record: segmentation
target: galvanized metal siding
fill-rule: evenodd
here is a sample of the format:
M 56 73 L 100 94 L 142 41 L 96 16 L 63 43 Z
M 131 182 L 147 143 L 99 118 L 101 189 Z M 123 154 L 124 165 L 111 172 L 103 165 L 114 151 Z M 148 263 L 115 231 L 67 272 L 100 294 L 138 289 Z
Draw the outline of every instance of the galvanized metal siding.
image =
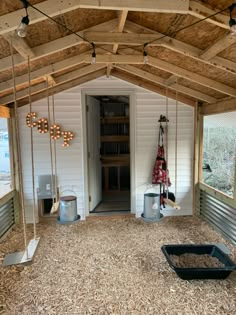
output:
M 0 207 L 0 239 L 7 231 L 15 222 L 14 211 L 14 207 L 13 198 L 1 206 Z
M 136 130 L 135 173 L 136 181 L 135 185 L 136 189 L 135 193 L 136 197 L 136 215 L 140 216 L 143 209 L 143 194 L 145 190 L 145 183 L 151 181 L 151 173 L 156 156 L 158 136 L 158 120 L 160 115 L 166 113 L 166 101 L 164 97 L 141 88 L 116 78 L 109 78 L 103 77 L 55 95 L 55 102 L 56 122 L 65 129 L 73 131 L 76 134 L 72 145 L 68 148 L 62 148 L 58 141 L 57 148 L 58 172 L 60 186 L 73 187 L 78 196 L 78 213 L 85 219 L 84 202 L 85 199 L 83 179 L 84 175 L 83 158 L 82 120 L 81 105 L 81 90 L 83 89 L 95 91 L 93 89 L 116 91 L 132 90 L 135 94 L 136 102 Z M 177 212 L 170 209 L 165 210 L 165 215 L 184 215 L 192 213 L 192 172 L 193 150 L 193 118 L 194 112 L 192 107 L 180 103 L 178 108 L 179 112 L 178 135 L 178 191 L 177 198 L 181 205 L 182 210 Z M 29 129 L 25 124 L 25 117 L 29 110 L 29 106 L 25 106 L 20 109 L 20 134 L 22 141 L 22 155 L 27 216 L 28 221 L 32 221 L 32 193 L 30 159 L 30 136 Z M 36 167 L 35 174 L 35 180 L 37 184 L 37 176 L 41 174 L 46 174 L 51 172 L 50 165 L 49 136 L 40 134 L 35 130 L 34 134 L 35 150 L 35 163 Z M 174 164 L 175 124 L 175 101 L 170 99 L 169 106 L 169 115 L 170 121 L 169 138 L 169 163 L 170 173 L 174 192 L 174 179 L 175 175 Z M 33 103 L 33 111 L 37 111 L 38 117 L 48 117 L 47 110 L 47 99 Z
M 204 218 L 211 224 L 224 234 L 224 236 L 231 240 L 232 242 L 236 244 L 236 209 L 231 207 L 219 200 L 207 193 L 201 190 L 200 193 L 200 215 Z

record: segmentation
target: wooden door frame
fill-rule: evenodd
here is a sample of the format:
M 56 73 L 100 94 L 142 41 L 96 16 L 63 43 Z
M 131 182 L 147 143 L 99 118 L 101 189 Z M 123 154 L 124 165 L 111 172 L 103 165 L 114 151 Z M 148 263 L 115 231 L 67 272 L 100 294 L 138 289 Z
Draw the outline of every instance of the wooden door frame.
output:
M 130 191 L 131 199 L 131 213 L 136 214 L 136 193 L 135 184 L 136 182 L 135 177 L 136 173 L 135 162 L 135 154 L 136 132 L 136 108 L 135 89 L 99 89 L 81 89 L 81 99 L 82 121 L 82 133 L 81 135 L 83 151 L 83 159 L 82 163 L 83 167 L 83 172 L 84 194 L 85 216 L 89 216 L 89 193 L 88 168 L 88 144 L 87 127 L 86 100 L 86 96 L 95 96 L 99 95 L 102 96 L 106 95 L 115 96 L 129 96 L 129 107 L 130 129 L 130 178 L 131 178 L 130 182 L 131 186 Z

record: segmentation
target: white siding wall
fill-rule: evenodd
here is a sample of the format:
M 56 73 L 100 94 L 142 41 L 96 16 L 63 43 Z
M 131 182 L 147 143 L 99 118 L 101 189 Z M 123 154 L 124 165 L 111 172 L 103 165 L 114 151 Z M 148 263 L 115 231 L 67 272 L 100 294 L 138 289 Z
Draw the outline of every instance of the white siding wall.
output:
M 59 183 L 60 188 L 69 188 L 75 190 L 78 196 L 78 212 L 84 220 L 85 216 L 84 201 L 85 201 L 84 188 L 83 149 L 82 127 L 81 94 L 81 89 L 98 89 L 101 91 L 104 89 L 113 91 L 130 90 L 134 91 L 136 102 L 136 132 L 135 155 L 135 175 L 136 215 L 139 217 L 143 209 L 143 194 L 146 188 L 145 183 L 151 182 L 152 169 L 156 156 L 158 137 L 158 120 L 160 115 L 166 113 L 166 101 L 164 97 L 118 79 L 103 77 L 55 95 L 55 101 L 56 123 L 62 126 L 63 130 L 73 131 L 75 135 L 70 147 L 64 149 L 61 145 L 62 139 L 57 142 L 57 160 Z M 193 109 L 189 106 L 179 103 L 178 110 L 179 121 L 178 126 L 178 171 L 177 200 L 181 206 L 181 211 L 178 212 L 170 209 L 164 211 L 164 215 L 184 215 L 192 213 L 192 202 L 193 140 L 194 113 Z M 29 106 L 25 106 L 20 109 L 19 119 L 20 121 L 20 132 L 22 152 L 23 176 L 24 184 L 25 202 L 28 222 L 32 222 L 32 191 L 30 145 L 30 130 L 25 123 L 25 118 L 29 110 Z M 49 138 L 48 134 L 43 135 L 34 130 L 35 172 L 35 182 L 38 183 L 38 175 L 51 173 L 50 161 Z M 175 193 L 175 100 L 169 100 L 169 168 L 172 185 L 171 190 Z M 38 117 L 48 117 L 47 108 L 47 100 L 44 99 L 33 103 L 33 111 L 37 112 Z

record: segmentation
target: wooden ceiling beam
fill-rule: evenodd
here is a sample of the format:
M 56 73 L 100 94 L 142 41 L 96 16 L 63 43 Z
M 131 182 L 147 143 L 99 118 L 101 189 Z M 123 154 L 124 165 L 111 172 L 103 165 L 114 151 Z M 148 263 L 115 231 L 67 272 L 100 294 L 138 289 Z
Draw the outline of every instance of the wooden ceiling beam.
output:
M 35 47 L 31 49 L 34 55 L 35 56 L 30 59 L 35 60 L 44 57 L 48 56 L 55 53 L 77 45 L 85 42 L 78 37 L 73 34 L 60 38 L 52 41 Z M 83 32 L 87 30 L 94 31 L 99 31 L 114 30 L 117 25 L 117 18 L 111 20 L 94 26 L 77 33 L 83 36 Z M 3 71 L 11 68 L 11 57 L 6 57 L 1 59 L 0 60 L 0 67 L 1 71 Z M 16 66 L 21 65 L 26 63 L 25 59 L 19 54 L 14 54 L 14 60 Z
M 81 8 L 92 9 L 117 10 L 141 11 L 148 12 L 176 13 L 187 14 L 189 7 L 189 0 L 177 0 L 173 1 L 159 0 L 145 0 L 147 1 L 139 0 L 134 1 L 132 0 L 115 0 L 111 1 L 105 0 L 69 0 L 71 1 L 63 0 L 47 0 L 42 2 L 34 5 L 35 7 L 44 12 L 51 17 L 61 15 L 67 12 Z M 21 9 L 2 16 L 0 20 L 0 35 L 7 33 L 16 29 L 25 13 L 25 9 Z M 30 23 L 31 25 L 47 19 L 47 17 L 30 7 L 29 6 L 28 12 L 29 10 Z
M 236 74 L 236 63 L 233 62 L 218 56 L 215 57 L 210 60 L 206 60 L 200 57 L 204 51 L 198 48 L 185 43 L 170 37 L 166 36 L 158 41 L 160 46 L 164 47 L 171 50 L 204 63 L 220 69 L 224 71 Z M 156 34 L 157 38 L 165 36 L 164 34 L 154 31 L 150 29 L 126 20 L 125 31 L 133 33 L 147 33 Z
M 228 48 L 229 47 L 236 42 L 236 36 L 230 33 L 228 34 L 219 40 L 218 40 L 213 44 L 208 47 L 200 56 L 202 59 L 206 60 L 210 60 L 221 52 Z
M 127 17 L 128 13 L 128 10 L 122 10 L 124 11 L 119 11 L 118 16 L 118 24 L 116 30 L 118 32 L 123 32 L 123 31 Z M 111 72 L 112 66 L 111 64 L 108 64 L 107 69 L 107 77 L 109 77 Z M 115 54 L 116 54 L 118 49 L 118 45 L 119 44 L 115 43 L 112 50 L 114 55 Z
M 31 72 L 31 78 L 32 80 L 49 75 L 53 74 L 57 72 L 71 68 L 82 63 L 91 63 L 91 51 L 86 51 L 85 53 L 71 57 L 61 61 L 54 63 Z M 97 52 L 96 61 L 97 64 L 104 63 L 111 65 L 114 63 L 129 64 L 143 64 L 143 57 L 140 55 L 132 56 L 134 55 L 104 55 L 98 54 L 103 52 L 100 48 L 95 51 Z M 11 79 L 0 83 L 0 91 L 12 90 L 13 86 L 13 80 Z M 25 75 L 16 76 L 16 84 L 17 86 L 28 82 L 28 74 L 23 74 Z
M 112 76 L 116 77 L 125 81 L 133 84 L 142 88 L 146 89 L 164 96 L 166 96 L 166 89 L 163 87 L 156 85 L 145 80 L 145 78 L 139 78 L 135 76 L 134 75 L 119 71 L 115 69 L 112 72 Z M 180 94 L 179 97 L 179 101 L 194 107 L 196 103 L 196 101 L 191 98 L 184 96 Z M 168 96 L 174 100 L 176 96 L 175 92 L 169 91 L 169 92 Z
M 203 4 L 198 1 L 190 0 L 189 7 L 189 14 L 200 19 L 203 19 L 209 16 L 213 15 L 219 11 L 209 7 Z M 205 20 L 205 21 L 212 24 L 225 29 L 229 29 L 229 16 L 228 16 L 224 14 L 220 13 L 212 17 Z M 226 6 L 226 10 L 227 12 L 227 8 Z
M 25 60 L 29 60 L 28 59 L 29 56 L 30 60 L 35 57 L 35 54 L 28 44 L 25 39 L 18 36 L 14 30 L 13 32 L 9 33 L 3 35 L 5 39 L 9 42 L 9 44 L 13 46 L 18 52 Z M 49 80 L 50 84 L 55 84 L 55 82 L 54 78 L 50 75 L 49 75 L 44 78 Z
M 157 58 L 155 58 L 149 55 L 148 58 L 148 65 L 149 65 L 158 69 L 160 69 L 169 73 L 196 83 L 207 87 L 217 91 L 223 94 L 236 97 L 236 89 L 204 76 L 190 71 L 188 70 L 175 65 Z M 128 48 L 123 50 L 122 51 L 123 54 L 135 55 L 140 54 L 140 52 L 131 48 Z
M 177 79 L 178 81 L 178 76 L 174 75 L 172 75 L 167 79 L 165 81 L 165 85 L 168 86 L 172 86 L 175 82 L 176 84 Z
M 223 113 L 229 112 L 236 111 L 236 99 L 234 98 L 226 98 L 228 99 L 221 100 L 213 104 L 203 104 L 200 111 L 202 115 L 209 115 Z
M 168 72 L 196 83 L 205 86 L 222 93 L 228 95 L 236 97 L 236 89 L 229 86 L 216 81 L 209 78 L 196 73 L 190 71 L 175 65 L 159 59 L 149 56 L 149 65 Z
M 26 38 L 19 37 L 16 33 L 15 31 L 8 33 L 3 36 L 9 43 L 10 45 L 12 44 L 16 51 L 26 60 L 28 59 L 28 55 L 30 58 L 34 58 L 35 57 L 35 53 L 33 51 L 29 46 L 25 39 Z
M 49 87 L 48 91 L 45 87 L 40 91 L 39 91 L 32 95 L 31 100 L 32 98 L 32 103 L 47 97 L 47 95 L 53 95 L 64 91 L 74 87 L 98 78 L 104 75 L 105 73 L 105 68 L 100 70 L 99 70 L 77 78 L 70 81 L 59 84 L 55 86 Z M 17 106 L 20 107 L 28 104 L 28 97 L 25 97 L 17 101 Z M 9 106 L 12 107 L 14 103 L 9 103 Z
M 137 68 L 133 66 L 125 65 L 116 65 L 116 68 L 134 75 L 157 84 L 165 87 L 166 85 L 166 80 L 158 76 L 141 69 Z M 170 89 L 175 91 L 178 90 L 179 92 L 192 97 L 196 98 L 196 100 L 200 100 L 204 101 L 208 103 L 213 103 L 217 101 L 217 99 L 215 98 L 200 92 L 196 91 L 192 89 L 179 84 L 173 83 L 170 88 Z
M 116 31 L 116 32 L 121 33 L 123 32 L 127 17 L 128 14 L 128 10 L 124 10 L 119 13 L 118 21 L 118 25 Z M 118 47 L 119 44 L 115 43 L 114 42 L 113 49 L 113 53 L 116 54 Z
M 57 85 L 77 78 L 105 68 L 105 64 L 97 64 L 93 65 L 90 65 L 80 69 L 72 71 L 68 73 L 59 76 L 55 78 L 56 84 Z M 46 85 L 45 82 L 37 84 L 31 87 L 31 90 L 32 94 L 40 92 L 40 91 L 45 89 Z M 1 105 L 5 105 L 11 103 L 13 100 L 13 94 L 11 94 L 4 97 L 0 98 L 0 103 Z M 22 89 L 24 90 L 17 91 L 17 100 L 24 98 L 28 96 L 28 89 Z
M 208 78 L 177 66 L 153 57 L 149 56 L 149 65 L 170 73 L 179 77 L 182 77 L 188 80 L 210 88 L 227 95 L 234 96 L 236 97 L 236 89 L 223 84 Z M 143 64 L 143 56 L 138 52 L 132 49 L 128 49 L 125 51 L 123 51 L 124 55 L 97 55 L 96 58 L 97 65 L 110 63 L 113 64 Z M 54 73 L 50 71 L 59 71 L 73 66 L 82 62 L 89 63 L 91 62 L 91 54 L 86 53 L 79 56 L 72 57 L 67 60 L 62 61 L 46 67 L 32 72 L 32 80 L 39 76 L 39 77 L 48 70 L 47 74 Z M 7 82 L 0 83 L 0 88 L 3 89 L 3 88 L 7 89 L 12 87 L 12 81 L 10 80 Z M 23 79 L 26 80 L 27 76 L 25 75 L 20 77 L 22 78 L 17 77 L 16 80 L 17 84 L 23 83 Z M 68 73 L 69 77 L 74 71 Z M 124 53 L 129 53 L 128 55 Z

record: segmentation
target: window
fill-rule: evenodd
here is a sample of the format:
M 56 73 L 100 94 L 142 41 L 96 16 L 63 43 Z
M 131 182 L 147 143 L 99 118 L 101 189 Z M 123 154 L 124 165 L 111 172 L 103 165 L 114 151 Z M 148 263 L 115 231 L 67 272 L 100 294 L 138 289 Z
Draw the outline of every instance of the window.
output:
M 226 113 L 208 116 L 204 117 L 203 144 L 203 164 L 202 181 L 213 188 L 233 198 L 234 196 L 235 183 L 236 141 L 236 112 L 232 112 L 230 113 Z
M 8 119 L 6 118 L 0 118 L 0 198 L 5 194 L 11 190 L 11 166 L 10 157 L 9 146 L 8 125 Z

